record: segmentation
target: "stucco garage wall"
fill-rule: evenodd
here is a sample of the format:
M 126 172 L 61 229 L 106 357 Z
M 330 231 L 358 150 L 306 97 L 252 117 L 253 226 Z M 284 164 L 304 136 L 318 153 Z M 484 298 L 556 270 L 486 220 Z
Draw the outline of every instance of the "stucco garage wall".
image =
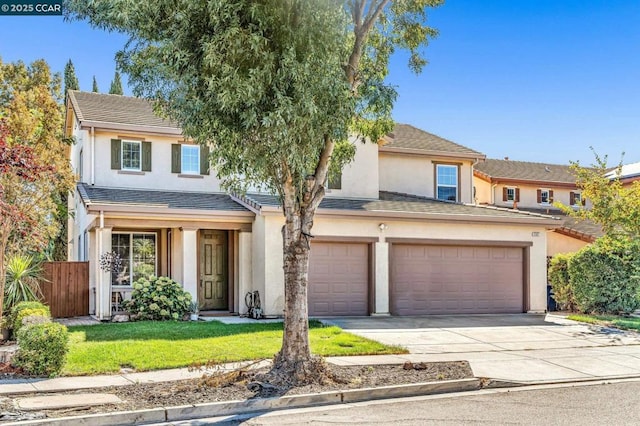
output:
M 531 242 L 529 271 L 529 311 L 545 311 L 546 305 L 546 233 L 544 226 L 532 225 L 511 225 L 477 224 L 460 222 L 451 223 L 404 220 L 382 220 L 378 218 L 359 218 L 347 219 L 329 216 L 317 216 L 313 230 L 313 235 L 329 237 L 363 237 L 378 238 L 381 243 L 376 244 L 376 253 L 382 247 L 389 247 L 383 241 L 387 238 L 434 239 L 476 241 L 496 241 Z M 258 273 L 264 272 L 264 278 L 258 276 L 254 269 L 254 282 L 263 279 L 267 296 L 264 305 L 267 315 L 282 315 L 284 292 L 284 278 L 282 270 L 282 250 L 280 229 L 283 222 L 281 217 L 272 216 L 266 217 L 265 238 L 263 243 L 268 249 L 253 252 L 259 257 L 264 252 L 265 262 Z M 388 289 L 388 264 L 376 264 L 376 278 L 375 313 L 388 313 L 388 292 L 378 295 L 384 288 Z M 377 261 L 388 261 L 389 257 L 376 256 Z M 385 223 L 387 229 L 380 231 L 379 223 Z M 258 233 L 254 224 L 254 234 Z M 380 280 L 387 280 L 385 285 Z
M 547 236 L 548 246 L 548 256 L 553 256 L 559 253 L 570 253 L 575 252 L 579 250 L 589 244 L 589 243 L 576 238 L 574 238 L 561 234 L 557 232 L 549 232 Z

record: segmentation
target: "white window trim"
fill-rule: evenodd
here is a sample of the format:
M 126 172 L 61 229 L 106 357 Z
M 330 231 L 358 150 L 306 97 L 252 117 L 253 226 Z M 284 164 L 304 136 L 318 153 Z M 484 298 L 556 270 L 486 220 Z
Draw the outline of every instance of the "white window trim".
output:
M 506 187 L 507 193 L 507 198 L 506 202 L 509 203 L 515 203 L 516 201 L 516 193 L 517 187 Z M 512 199 L 509 199 L 509 191 L 512 191 L 513 194 Z
M 457 165 L 447 164 L 436 164 L 436 191 L 435 198 L 438 199 L 438 187 L 454 188 L 456 189 L 455 194 L 455 198 L 456 196 L 455 202 L 458 202 L 459 194 L 459 169 Z M 456 181 L 456 185 L 446 184 L 441 184 L 439 181 L 440 174 L 439 176 L 438 169 L 441 167 L 453 168 L 455 171 Z
M 198 145 L 182 144 L 181 145 L 181 162 L 180 166 L 181 174 L 190 175 L 199 175 L 200 173 L 200 148 Z M 197 170 L 193 171 L 187 171 L 183 170 L 183 160 L 185 156 L 184 150 L 185 148 L 194 149 L 197 151 L 197 155 L 198 159 L 197 164 Z
M 121 140 L 121 149 L 120 147 L 121 155 L 121 170 L 128 171 L 136 171 L 140 172 L 142 169 L 142 142 L 140 141 Z M 137 144 L 138 146 L 139 153 L 140 157 L 139 167 L 135 168 L 125 166 L 124 155 L 124 146 L 125 142 L 128 143 Z
M 112 235 L 130 235 L 129 258 L 129 264 L 132 269 L 133 257 L 133 235 L 154 235 L 155 238 L 156 252 L 154 268 L 154 275 L 157 276 L 158 264 L 158 232 L 128 232 L 119 231 L 115 232 L 112 232 Z M 112 288 L 131 288 L 134 282 L 133 279 L 133 271 L 130 271 L 131 278 L 128 285 L 122 285 L 112 284 Z
M 582 205 L 582 194 L 579 192 L 574 192 L 574 203 L 571 205 L 574 207 L 581 207 Z
M 542 188 L 540 189 L 541 193 L 541 200 L 540 204 L 543 205 L 550 205 L 550 190 L 548 189 L 542 189 Z M 543 195 L 546 191 L 547 197 L 547 201 L 543 201 Z

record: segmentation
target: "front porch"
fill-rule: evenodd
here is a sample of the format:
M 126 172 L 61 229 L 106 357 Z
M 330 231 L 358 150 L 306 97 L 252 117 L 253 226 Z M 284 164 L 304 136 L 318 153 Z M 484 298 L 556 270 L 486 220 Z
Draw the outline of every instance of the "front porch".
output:
M 244 306 L 239 295 L 251 290 L 251 224 L 221 224 L 211 223 L 204 226 L 148 227 L 150 221 L 140 221 L 139 227 L 129 223 L 125 226 L 104 226 L 93 229 L 89 236 L 95 243 L 90 254 L 90 285 L 94 288 L 91 292 L 90 313 L 100 320 L 109 320 L 113 315 L 124 312 L 123 302 L 130 299 L 135 281 L 142 277 L 157 276 L 167 276 L 180 283 L 198 304 L 201 311 L 228 315 L 241 312 Z M 121 261 L 113 271 L 105 271 L 100 266 L 100 257 L 109 252 L 117 253 Z

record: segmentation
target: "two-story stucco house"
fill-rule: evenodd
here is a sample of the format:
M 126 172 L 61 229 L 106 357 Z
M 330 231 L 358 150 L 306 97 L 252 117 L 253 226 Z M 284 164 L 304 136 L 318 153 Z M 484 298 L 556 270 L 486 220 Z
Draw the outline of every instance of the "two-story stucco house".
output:
M 580 208 L 587 203 L 576 185 L 576 180 L 569 166 L 564 165 L 493 159 L 487 159 L 475 165 L 474 172 L 475 203 L 491 205 L 547 214 L 561 217 L 563 226 L 553 229 L 547 236 L 548 248 L 547 246 L 548 257 L 557 253 L 574 252 L 592 242 L 602 234 L 598 226 L 588 221 L 580 221 L 564 216 L 561 210 L 552 204 L 557 201 L 565 205 Z
M 357 143 L 356 159 L 343 169 L 340 181 L 332 182 L 314 222 L 309 278 L 309 309 L 312 316 L 353 315 L 395 315 L 545 311 L 546 305 L 546 233 L 560 222 L 546 215 L 473 205 L 473 164 L 484 158 L 482 154 L 410 126 L 400 125 L 380 143 Z M 258 193 L 235 196 L 223 193 L 214 169 L 210 170 L 205 149 L 185 141 L 178 126 L 156 116 L 147 101 L 129 97 L 72 91 L 68 92 L 66 132 L 77 139 L 71 151 L 71 162 L 78 175 L 77 189 L 71 202 L 74 214 L 69 224 L 70 259 L 90 261 L 91 312 L 101 319 L 108 319 L 122 297 L 127 297 L 136 278 L 152 274 L 169 276 L 182 284 L 206 310 L 237 314 L 246 312 L 243 295 L 258 290 L 266 316 L 283 315 L 284 283 L 281 228 L 284 220 L 277 197 Z M 124 259 L 120 270 L 109 273 L 100 269 L 100 257 L 114 250 Z

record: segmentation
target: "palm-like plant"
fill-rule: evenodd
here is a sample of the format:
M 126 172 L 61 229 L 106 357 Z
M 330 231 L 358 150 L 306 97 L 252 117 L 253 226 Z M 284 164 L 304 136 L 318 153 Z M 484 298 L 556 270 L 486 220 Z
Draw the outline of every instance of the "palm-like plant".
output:
M 6 270 L 6 282 L 4 300 L 4 311 L 7 312 L 11 307 L 20 302 L 25 301 L 36 301 L 41 299 L 42 295 L 40 287 L 40 282 L 44 280 L 43 270 L 41 262 L 35 260 L 33 256 L 19 254 L 11 256 L 7 259 Z

